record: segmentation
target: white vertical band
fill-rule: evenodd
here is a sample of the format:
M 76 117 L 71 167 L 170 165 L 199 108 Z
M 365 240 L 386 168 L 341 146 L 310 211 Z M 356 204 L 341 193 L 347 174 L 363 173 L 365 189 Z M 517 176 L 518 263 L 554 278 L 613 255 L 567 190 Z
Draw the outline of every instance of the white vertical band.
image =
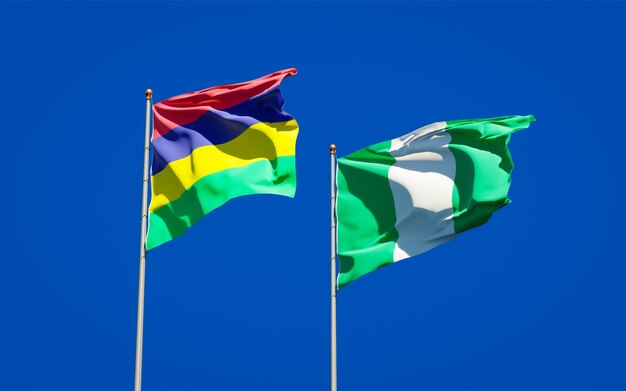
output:
M 455 234 L 454 230 L 452 197 L 456 170 L 455 158 L 448 148 L 451 137 L 443 130 L 446 126 L 445 121 L 426 126 L 399 138 L 393 139 L 391 143 L 390 154 L 396 159 L 396 163 L 389 170 L 389 181 L 394 199 L 396 215 L 395 227 L 399 235 L 394 251 L 394 261 L 398 261 L 427 251 L 436 246 L 452 239 Z

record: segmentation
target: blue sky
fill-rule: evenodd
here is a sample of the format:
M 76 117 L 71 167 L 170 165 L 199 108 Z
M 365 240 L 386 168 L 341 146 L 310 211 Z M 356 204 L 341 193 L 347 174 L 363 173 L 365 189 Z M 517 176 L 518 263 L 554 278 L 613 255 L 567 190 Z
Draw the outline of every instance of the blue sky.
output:
M 215 85 L 249 80 L 282 68 L 297 67 L 300 74 L 284 81 L 285 109 L 299 121 L 297 198 L 258 196 L 235 199 L 209 215 L 180 238 L 148 253 L 144 351 L 144 390 L 322 390 L 328 388 L 328 228 L 328 145 L 335 142 L 340 156 L 435 121 L 534 113 L 538 122 L 513 136 L 510 146 L 516 166 L 510 196 L 514 202 L 497 213 L 489 223 L 423 255 L 367 275 L 342 290 L 338 298 L 339 387 L 343 390 L 626 390 L 626 292 L 621 209 L 626 78 L 624 49 L 626 6 L 622 3 L 508 3 L 138 3 L 4 3 L 0 5 L 0 102 L 4 163 L 1 197 L 3 208 L 0 267 L 0 390 L 130 390 L 133 383 L 145 89 L 153 88 L 156 100 Z

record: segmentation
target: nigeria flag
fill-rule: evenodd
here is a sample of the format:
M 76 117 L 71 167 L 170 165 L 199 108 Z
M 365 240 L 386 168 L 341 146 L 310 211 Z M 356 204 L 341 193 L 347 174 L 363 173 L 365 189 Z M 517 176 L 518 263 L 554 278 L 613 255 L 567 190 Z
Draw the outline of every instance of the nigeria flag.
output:
M 485 223 L 495 211 L 510 202 L 507 196 L 513 164 L 507 146 L 511 134 L 527 127 L 534 120 L 534 116 L 509 116 L 489 119 L 464 120 L 434 123 L 398 138 L 373 145 L 338 159 L 337 190 L 337 239 L 340 270 L 338 286 L 343 286 L 365 274 L 381 267 L 425 252 L 454 238 L 457 234 Z

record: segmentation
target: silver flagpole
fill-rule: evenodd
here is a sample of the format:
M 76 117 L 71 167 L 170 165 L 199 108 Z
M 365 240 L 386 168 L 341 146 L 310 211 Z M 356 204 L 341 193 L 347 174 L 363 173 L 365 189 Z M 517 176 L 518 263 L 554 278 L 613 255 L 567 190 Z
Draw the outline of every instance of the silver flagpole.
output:
M 330 293 L 330 341 L 331 383 L 330 387 L 331 391 L 337 391 L 337 360 L 336 327 L 336 301 L 337 287 L 336 264 L 336 236 L 335 201 L 336 193 L 335 188 L 336 182 L 335 178 L 336 174 L 336 146 L 331 143 L 330 148 L 331 176 L 331 209 L 331 245 L 330 268 L 331 272 Z
M 148 186 L 150 135 L 150 122 L 151 114 L 152 92 L 151 88 L 145 91 L 146 97 L 146 112 L 145 131 L 144 154 L 143 186 L 142 195 L 141 237 L 140 244 L 139 273 L 138 296 L 137 328 L 136 341 L 135 385 L 134 390 L 141 391 L 142 369 L 143 326 L 144 312 L 145 271 L 146 255 L 146 245 L 148 202 Z

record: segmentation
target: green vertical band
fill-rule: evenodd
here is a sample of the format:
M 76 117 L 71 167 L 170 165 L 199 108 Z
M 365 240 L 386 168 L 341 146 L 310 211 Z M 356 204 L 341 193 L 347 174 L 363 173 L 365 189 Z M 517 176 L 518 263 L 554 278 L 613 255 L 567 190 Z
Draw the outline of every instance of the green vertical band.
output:
M 494 212 L 510 202 L 507 196 L 510 185 L 513 163 L 507 146 L 512 133 L 525 128 L 534 120 L 534 116 L 509 116 L 487 119 L 448 121 L 445 131 L 452 136 L 448 147 L 456 159 L 456 172 L 453 193 L 453 201 L 455 232 L 459 233 L 486 223 Z
M 389 154 L 391 141 L 386 141 L 355 152 L 338 160 L 337 184 L 338 188 L 337 201 L 337 216 L 338 254 L 340 262 L 340 272 L 338 282 L 339 289 L 360 276 L 393 262 L 393 254 L 398 235 L 395 226 L 396 221 L 394 200 L 388 179 L 389 167 L 395 163 L 395 159 Z

